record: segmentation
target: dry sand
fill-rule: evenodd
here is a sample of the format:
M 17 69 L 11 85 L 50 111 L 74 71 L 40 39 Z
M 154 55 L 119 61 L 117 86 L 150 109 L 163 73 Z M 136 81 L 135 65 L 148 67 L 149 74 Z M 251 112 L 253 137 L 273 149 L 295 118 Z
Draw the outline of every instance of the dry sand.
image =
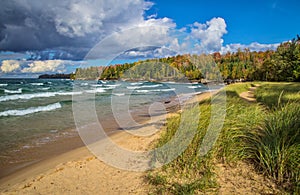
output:
M 239 162 L 235 165 L 223 164 L 216 164 L 215 170 L 216 176 L 217 181 L 219 185 L 218 193 L 223 195 L 242 194 L 281 194 L 275 183 L 268 179 L 262 175 L 257 173 L 252 166 L 243 162 Z
M 132 172 L 121 170 L 110 166 L 97 159 L 87 148 L 83 147 L 53 158 L 49 159 L 32 166 L 20 172 L 18 172 L 4 179 L 1 184 L 1 190 L 3 194 L 64 194 L 68 193 L 73 194 L 128 194 L 133 193 L 142 194 L 147 192 L 147 187 L 145 180 L 145 173 L 141 172 Z M 113 139 L 115 142 L 124 145 L 128 148 L 137 149 L 142 149 L 141 145 L 149 143 L 154 137 L 145 138 L 145 139 L 132 136 L 126 133 L 121 133 Z

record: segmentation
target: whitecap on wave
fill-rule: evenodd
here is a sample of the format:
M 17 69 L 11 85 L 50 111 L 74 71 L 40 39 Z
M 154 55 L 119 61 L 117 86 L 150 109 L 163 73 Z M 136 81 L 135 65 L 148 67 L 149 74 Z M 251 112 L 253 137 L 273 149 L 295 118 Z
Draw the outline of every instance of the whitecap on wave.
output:
M 202 86 L 200 85 L 196 85 L 198 86 L 190 86 L 187 88 L 193 89 L 202 88 Z
M 43 83 L 30 83 L 31 85 L 36 86 L 41 86 L 45 84 Z
M 161 84 L 155 84 L 157 85 L 148 85 L 134 86 L 128 86 L 127 89 L 135 89 L 150 88 L 155 88 L 164 86 Z
M 4 89 L 5 94 L 6 93 L 13 94 L 21 94 L 22 92 L 22 88 L 21 88 L 17 90 L 10 90 Z
M 26 94 L 14 95 L 1 96 L 0 98 L 0 102 L 15 100 L 22 99 L 29 100 L 27 99 L 40 98 L 53 97 L 57 95 L 63 95 L 61 96 L 68 95 L 79 95 L 83 93 L 81 92 L 45 92 L 43 93 Z
M 106 92 L 104 88 L 96 88 L 91 90 L 87 90 L 84 92 L 89 93 L 102 93 Z
M 0 112 L 0 117 L 7 116 L 22 116 L 30 114 L 39 112 L 43 112 L 50 111 L 58 109 L 62 107 L 60 103 L 58 103 L 60 102 L 56 103 L 45 106 L 31 107 L 27 109 L 19 110 L 10 110 L 2 112 Z

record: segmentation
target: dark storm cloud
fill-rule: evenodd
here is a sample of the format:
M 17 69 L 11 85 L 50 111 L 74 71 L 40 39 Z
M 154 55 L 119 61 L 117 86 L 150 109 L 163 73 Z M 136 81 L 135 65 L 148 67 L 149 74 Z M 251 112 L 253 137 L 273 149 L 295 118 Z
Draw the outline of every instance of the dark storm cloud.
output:
M 18 52 L 33 51 L 31 59 L 50 59 L 54 57 L 61 59 L 78 59 L 83 58 L 86 53 L 92 47 L 102 38 L 112 32 L 117 31 L 135 24 L 143 23 L 144 19 L 143 17 L 144 11 L 152 5 L 143 1 L 130 0 L 126 1 L 119 0 L 115 1 L 105 0 L 51 0 L 47 1 L 43 0 L 1 0 L 0 5 L 0 51 L 9 51 Z

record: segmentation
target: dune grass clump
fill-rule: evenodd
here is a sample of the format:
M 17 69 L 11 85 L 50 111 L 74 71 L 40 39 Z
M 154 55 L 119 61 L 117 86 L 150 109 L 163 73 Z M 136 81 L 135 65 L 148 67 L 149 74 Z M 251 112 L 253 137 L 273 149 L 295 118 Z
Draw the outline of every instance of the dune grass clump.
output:
M 280 185 L 281 185 L 288 190 L 300 192 L 300 188 L 299 184 L 300 180 L 300 112 L 300 105 L 297 103 L 289 103 L 284 106 L 278 108 L 272 113 L 266 117 L 264 123 L 261 127 L 251 131 L 247 135 L 246 143 L 248 142 L 247 147 L 250 157 L 262 172 L 271 177 Z
M 252 129 L 257 127 L 257 125 L 262 124 L 264 118 L 266 114 L 263 108 L 256 104 L 249 103 L 239 97 L 237 93 L 233 91 L 227 91 L 227 102 L 226 119 L 224 122 L 223 129 L 220 134 L 217 142 L 214 148 L 215 152 L 215 156 L 217 160 L 221 160 L 222 163 L 234 163 L 240 160 L 246 159 L 248 155 L 247 154 L 245 148 L 247 147 L 242 137 L 248 132 Z
M 214 188 L 217 186 L 215 179 L 213 176 L 213 169 L 212 156 L 210 153 L 203 157 L 199 157 L 198 150 L 208 127 L 211 113 L 211 106 L 207 103 L 203 103 L 200 107 L 197 105 L 192 105 L 189 109 L 185 110 L 183 115 L 187 115 L 187 119 L 182 121 L 181 115 L 174 117 L 168 119 L 166 129 L 158 141 L 156 147 L 160 147 L 167 143 L 171 140 L 181 124 L 187 127 L 196 126 L 197 131 L 185 151 L 170 163 L 165 165 L 159 170 L 153 171 L 148 174 L 148 182 L 156 187 L 153 193 L 158 194 L 163 194 L 167 193 L 176 194 L 194 194 L 198 192 Z M 201 113 L 200 122 L 193 120 L 193 116 L 199 113 L 199 108 Z M 167 154 L 165 152 L 156 154 L 159 159 L 164 159 Z M 168 151 L 172 154 L 172 150 L 176 150 L 179 146 L 175 146 Z M 187 133 L 190 129 L 186 129 Z

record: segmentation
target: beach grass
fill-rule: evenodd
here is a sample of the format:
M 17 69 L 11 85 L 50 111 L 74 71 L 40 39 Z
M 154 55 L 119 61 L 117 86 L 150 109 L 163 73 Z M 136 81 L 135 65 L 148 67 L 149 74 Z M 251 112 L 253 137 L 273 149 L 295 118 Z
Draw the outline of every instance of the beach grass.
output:
M 255 94 L 257 101 L 268 107 L 270 109 L 276 109 L 277 107 L 285 105 L 286 103 L 293 102 L 298 102 L 299 104 L 300 96 L 300 84 L 298 83 L 271 83 L 265 82 L 267 83 L 262 83 L 262 84 L 255 92 Z
M 207 155 L 199 159 L 198 152 L 199 144 L 201 143 L 204 136 L 207 128 L 209 124 L 209 117 L 205 117 L 205 119 L 201 119 L 201 124 L 196 121 L 192 120 L 184 122 L 184 125 L 198 126 L 196 134 L 191 142 L 183 153 L 170 163 L 162 167 L 159 171 L 151 172 L 148 175 L 148 179 L 151 184 L 155 186 L 155 194 L 159 193 L 184 194 L 192 194 L 196 191 L 216 187 L 216 182 L 213 177 L 213 169 L 211 161 L 212 159 L 210 154 Z M 160 147 L 169 142 L 179 128 L 181 116 L 177 116 L 168 119 L 166 129 L 157 143 L 157 147 Z M 200 108 L 198 105 L 191 105 L 191 109 L 185 110 L 188 112 L 187 116 L 192 116 L 199 112 L 199 108 L 202 116 L 210 116 L 210 107 L 208 103 L 204 103 Z M 157 155 L 165 155 L 164 153 Z
M 247 146 L 248 159 L 253 161 L 257 168 L 266 175 L 270 177 L 280 185 L 281 185 L 286 189 L 293 189 L 298 192 L 300 192 L 299 184 L 300 180 L 300 129 L 300 105 L 295 103 L 287 103 L 286 105 L 278 108 L 264 119 L 264 123 L 255 129 L 250 130 L 246 135 L 245 141 Z
M 153 171 L 148 174 L 148 182 L 154 186 L 154 193 L 187 194 L 191 194 L 213 192 L 217 192 L 219 188 L 219 184 L 216 180 L 215 167 L 217 163 L 229 164 L 233 165 L 241 161 L 253 166 L 257 173 L 263 175 L 272 180 L 283 193 L 299 193 L 300 147 L 300 118 L 298 117 L 300 112 L 299 95 L 300 84 L 296 83 L 245 83 L 241 84 L 230 85 L 225 88 L 227 96 L 226 104 L 226 118 L 224 122 L 223 127 L 213 148 L 204 156 L 199 157 L 199 147 L 203 140 L 210 122 L 211 112 L 211 99 L 204 101 L 199 104 L 192 105 L 191 109 L 184 110 L 192 115 L 195 110 L 200 109 L 201 115 L 199 121 L 189 121 L 198 125 L 197 132 L 193 140 L 184 152 L 169 164 L 163 166 L 161 169 Z M 178 128 L 180 121 L 180 116 L 169 118 L 166 128 L 156 146 L 162 146 L 170 140 Z M 249 103 L 238 96 L 241 93 L 246 91 L 257 84 L 259 84 L 255 92 L 258 103 Z
M 247 136 L 249 154 L 258 168 L 265 174 L 272 178 L 281 186 L 288 191 L 300 194 L 300 117 L 300 83 L 264 83 L 261 87 L 257 89 L 255 94 L 259 103 L 267 107 L 269 111 L 264 121 L 263 125 L 251 131 L 249 131 Z

